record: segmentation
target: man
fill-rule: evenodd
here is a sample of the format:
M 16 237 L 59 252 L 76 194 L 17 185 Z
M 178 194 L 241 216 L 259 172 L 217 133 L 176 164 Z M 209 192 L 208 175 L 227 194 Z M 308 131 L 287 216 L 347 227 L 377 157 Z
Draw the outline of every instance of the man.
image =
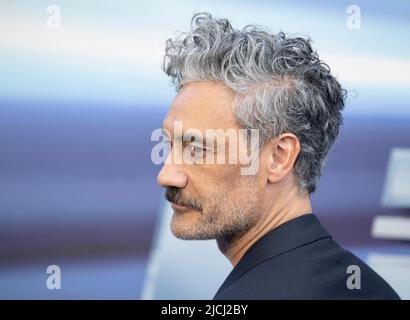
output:
M 311 47 L 308 39 L 286 37 L 284 33 L 274 34 L 250 25 L 241 30 L 234 29 L 226 19 L 216 19 L 206 12 L 193 16 L 191 30 L 167 41 L 163 69 L 172 79 L 178 92 L 163 123 L 163 129 L 171 145 L 171 150 L 158 177 L 159 184 L 166 188 L 166 197 L 174 210 L 171 227 L 174 236 L 183 239 L 216 239 L 219 249 L 230 261 L 234 268 L 216 294 L 215 299 L 399 299 L 397 295 L 385 281 L 354 255 L 340 247 L 325 230 L 312 212 L 310 196 L 315 190 L 327 155 L 339 133 L 344 105 L 345 92 Z M 258 139 L 251 139 L 256 130 Z

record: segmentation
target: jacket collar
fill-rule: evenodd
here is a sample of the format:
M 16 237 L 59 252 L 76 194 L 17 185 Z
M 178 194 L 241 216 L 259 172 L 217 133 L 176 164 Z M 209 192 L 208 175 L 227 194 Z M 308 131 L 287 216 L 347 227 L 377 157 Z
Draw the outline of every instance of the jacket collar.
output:
M 329 233 L 323 228 L 318 219 L 314 214 L 305 214 L 287 222 L 277 227 L 270 231 L 262 237 L 249 249 L 230 273 L 215 295 L 214 299 L 232 284 L 236 280 L 248 271 L 257 265 L 269 259 L 277 256 L 323 238 L 331 237 Z

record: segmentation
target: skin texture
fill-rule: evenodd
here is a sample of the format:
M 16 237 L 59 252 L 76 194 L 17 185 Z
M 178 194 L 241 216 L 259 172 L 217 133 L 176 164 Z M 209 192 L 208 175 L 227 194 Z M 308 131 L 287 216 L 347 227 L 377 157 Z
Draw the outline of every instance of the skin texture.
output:
M 234 129 L 237 133 L 240 128 L 235 119 L 233 111 L 234 93 L 222 83 L 210 82 L 193 82 L 184 85 L 175 98 L 163 123 L 163 127 L 170 135 L 172 149 L 168 156 L 168 160 L 164 165 L 157 178 L 158 183 L 166 189 L 166 197 L 174 209 L 171 225 L 171 230 L 176 237 L 183 239 L 216 239 L 221 252 L 235 265 L 252 245 L 261 237 L 274 228 L 301 215 L 312 212 L 309 194 L 300 190 L 294 177 L 293 168 L 300 149 L 300 142 L 293 133 L 284 133 L 266 143 L 259 153 L 259 167 L 255 175 L 241 175 L 240 169 L 247 165 L 242 163 L 232 164 L 228 162 L 221 164 L 178 163 L 174 160 L 178 145 L 173 134 L 175 121 L 182 121 L 182 131 L 193 128 L 198 129 L 205 135 L 205 129 Z M 246 148 L 238 147 L 238 153 L 247 152 Z M 206 151 L 216 154 L 224 150 L 212 150 Z M 184 141 L 182 147 L 189 145 L 191 141 Z

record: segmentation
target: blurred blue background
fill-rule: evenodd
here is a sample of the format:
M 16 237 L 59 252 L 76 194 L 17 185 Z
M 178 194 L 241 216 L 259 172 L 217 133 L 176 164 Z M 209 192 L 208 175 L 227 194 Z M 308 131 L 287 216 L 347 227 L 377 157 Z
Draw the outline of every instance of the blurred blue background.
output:
M 370 233 L 372 219 L 379 214 L 408 214 L 408 209 L 382 208 L 381 199 L 389 154 L 392 147 L 410 147 L 410 3 L 403 1 L 355 1 L 361 12 L 361 29 L 347 28 L 349 1 L 174 1 L 0 1 L 0 299 L 70 298 L 141 299 L 156 224 L 163 210 L 163 191 L 156 183 L 156 176 L 160 168 L 151 162 L 150 153 L 154 143 L 150 141 L 151 132 L 160 126 L 175 93 L 160 68 L 165 40 L 177 30 L 187 30 L 193 12 L 208 11 L 216 16 L 228 18 L 236 28 L 241 28 L 250 23 L 270 26 L 271 30 L 310 36 L 321 57 L 349 92 L 344 123 L 317 190 L 312 197 L 314 211 L 337 240 L 365 260 L 369 252 L 410 254 L 409 242 L 374 239 Z M 62 272 L 62 290 L 49 290 L 46 286 L 46 267 L 53 264 L 60 265 Z M 55 4 L 60 9 L 61 25 L 58 30 L 46 27 L 50 15 L 46 9 Z

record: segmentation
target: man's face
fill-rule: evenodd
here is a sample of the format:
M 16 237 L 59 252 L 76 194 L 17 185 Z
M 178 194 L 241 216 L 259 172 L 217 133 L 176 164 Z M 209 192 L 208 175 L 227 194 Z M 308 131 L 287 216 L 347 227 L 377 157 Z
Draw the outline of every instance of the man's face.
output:
M 158 176 L 158 183 L 166 188 L 166 199 L 170 201 L 174 211 L 171 224 L 171 230 L 176 237 L 183 239 L 213 239 L 224 238 L 229 239 L 237 237 L 244 233 L 257 222 L 261 213 L 261 190 L 263 183 L 257 174 L 253 175 L 242 175 L 240 170 L 244 165 L 238 161 L 232 165 L 228 160 L 229 138 L 225 138 L 225 150 L 221 151 L 218 145 L 205 151 L 197 147 L 189 149 L 203 158 L 203 164 L 182 162 L 176 163 L 174 153 L 177 147 L 178 142 L 174 132 L 176 122 L 182 124 L 182 134 L 186 133 L 187 129 L 198 129 L 206 141 L 206 129 L 219 129 L 235 131 L 237 135 L 240 128 L 236 123 L 233 112 L 233 96 L 231 91 L 223 85 L 209 82 L 194 82 L 186 85 L 181 89 L 174 100 L 164 121 L 163 126 L 172 142 L 172 149 L 168 157 L 168 162 L 164 166 Z M 225 163 L 217 163 L 211 164 L 205 161 L 205 154 L 215 155 L 215 160 L 219 152 L 225 152 Z M 183 141 L 179 143 L 186 149 L 191 145 L 202 146 L 190 141 Z M 238 153 L 247 151 L 246 146 L 237 145 Z M 202 147 L 207 148 L 205 142 Z

